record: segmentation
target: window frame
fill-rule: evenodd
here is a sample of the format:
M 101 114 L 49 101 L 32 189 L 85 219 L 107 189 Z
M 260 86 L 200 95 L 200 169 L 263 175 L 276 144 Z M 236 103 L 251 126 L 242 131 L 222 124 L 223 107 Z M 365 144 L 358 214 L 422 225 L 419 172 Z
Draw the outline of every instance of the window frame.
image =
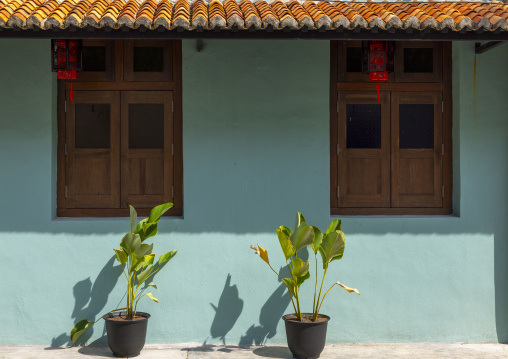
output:
M 345 47 L 355 42 L 331 41 L 330 46 L 330 194 L 330 211 L 332 215 L 448 215 L 453 213 L 452 194 L 452 95 L 451 91 L 452 71 L 451 42 L 443 42 L 425 45 L 440 49 L 442 56 L 442 63 L 439 70 L 442 81 L 438 82 L 397 82 L 398 77 L 395 73 L 391 81 L 381 83 L 381 95 L 385 92 L 442 92 L 442 138 L 444 149 L 442 156 L 442 182 L 444 193 L 442 207 L 434 208 L 360 207 L 341 207 L 339 201 L 340 191 L 339 165 L 339 111 L 341 111 L 341 104 L 339 98 L 340 93 L 375 93 L 374 82 L 365 81 L 363 74 L 354 75 L 341 73 L 345 68 L 344 55 L 347 53 Z M 397 46 L 414 46 L 410 42 L 397 42 L 395 52 L 400 54 L 400 50 L 397 52 Z M 392 175 L 390 170 L 390 207 L 392 194 Z M 390 149 L 390 164 L 393 158 Z M 392 115 L 393 110 L 390 110 L 390 122 Z M 397 71 L 397 63 L 395 63 L 395 72 Z
M 112 81 L 108 81 L 107 77 L 102 81 L 91 81 L 85 78 L 81 81 L 78 74 L 78 80 L 73 80 L 73 90 L 82 93 L 97 91 L 170 91 L 172 95 L 173 126 L 172 167 L 172 202 L 174 206 L 164 215 L 171 216 L 181 216 L 183 212 L 183 166 L 182 143 L 182 65 L 181 61 L 182 47 L 181 40 L 172 40 L 171 52 L 172 58 L 172 81 L 124 81 L 124 54 L 125 48 L 131 40 L 105 40 L 107 48 L 114 49 L 115 66 L 113 70 L 114 74 Z M 70 81 L 57 80 L 57 123 L 58 129 L 57 152 L 57 217 L 129 217 L 129 208 L 69 208 L 66 203 L 66 178 L 68 169 L 66 163 L 66 140 L 67 136 L 66 115 L 69 105 L 66 101 L 66 94 L 70 89 Z M 140 208 L 136 207 L 138 214 L 145 216 L 149 214 L 151 208 Z M 118 165 L 121 166 L 121 158 Z M 119 182 L 119 192 L 121 186 Z

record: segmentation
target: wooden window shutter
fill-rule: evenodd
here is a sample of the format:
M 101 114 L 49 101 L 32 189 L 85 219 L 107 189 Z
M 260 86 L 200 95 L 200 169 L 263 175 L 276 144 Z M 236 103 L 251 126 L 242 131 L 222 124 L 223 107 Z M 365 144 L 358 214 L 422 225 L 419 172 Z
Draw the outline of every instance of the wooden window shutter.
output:
M 122 135 L 121 158 L 121 207 L 125 208 L 131 205 L 137 208 L 151 208 L 156 205 L 167 202 L 173 202 L 174 188 L 174 174 L 173 145 L 174 141 L 173 104 L 173 93 L 169 91 L 122 91 L 122 116 L 121 131 Z
M 443 46 L 442 42 L 432 41 L 404 41 L 397 44 L 395 54 L 395 81 L 398 82 L 442 82 L 443 78 Z
M 120 200 L 119 184 L 120 178 L 119 158 L 120 150 L 119 124 L 120 116 L 120 96 L 118 91 L 98 91 L 94 92 L 74 91 L 74 102 L 66 100 L 66 142 L 65 146 L 66 158 L 66 179 L 65 194 L 66 208 L 118 208 Z M 65 98 L 69 99 L 70 95 L 68 91 Z
M 392 207 L 442 207 L 442 108 L 442 92 L 392 92 L 392 122 L 391 126 L 392 146 L 392 174 L 391 187 Z
M 351 92 L 339 91 L 338 96 L 338 186 L 337 191 L 338 207 L 390 207 L 390 181 L 389 176 L 390 156 L 390 146 L 389 142 L 390 130 L 390 122 L 389 93 L 381 92 L 381 102 L 377 103 L 377 92 Z

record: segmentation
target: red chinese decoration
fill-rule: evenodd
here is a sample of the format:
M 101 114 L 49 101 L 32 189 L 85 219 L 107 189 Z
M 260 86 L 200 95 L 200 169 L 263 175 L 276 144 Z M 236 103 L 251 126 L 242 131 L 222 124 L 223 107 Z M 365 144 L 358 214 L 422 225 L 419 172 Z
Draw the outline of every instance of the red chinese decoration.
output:
M 77 79 L 77 71 L 81 70 L 82 63 L 81 62 L 81 40 L 52 40 L 52 68 L 53 72 L 57 72 L 57 78 L 63 80 L 71 80 L 70 93 L 70 100 L 73 101 L 73 97 L 72 80 Z
M 369 63 L 368 61 L 369 79 L 371 81 L 376 81 L 377 98 L 377 102 L 380 102 L 380 81 L 388 81 L 387 60 L 387 44 L 382 41 L 370 41 L 369 46 Z

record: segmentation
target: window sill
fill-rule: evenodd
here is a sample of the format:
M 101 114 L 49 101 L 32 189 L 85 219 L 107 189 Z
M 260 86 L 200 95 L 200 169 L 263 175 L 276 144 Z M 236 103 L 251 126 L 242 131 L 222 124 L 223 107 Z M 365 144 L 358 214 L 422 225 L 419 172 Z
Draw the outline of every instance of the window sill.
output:
M 392 215 L 396 216 L 407 215 L 413 216 L 418 215 L 453 215 L 453 208 L 331 208 L 331 215 L 363 216 L 376 215 Z
M 85 217 L 92 218 L 119 218 L 124 217 L 128 218 L 130 215 L 130 208 L 120 209 L 108 209 L 100 208 L 98 209 L 57 209 L 57 218 L 81 218 Z M 180 217 L 184 214 L 182 208 L 177 208 L 173 207 L 165 213 L 163 217 Z M 139 208 L 141 209 L 136 209 L 138 216 L 149 216 L 151 209 L 147 208 Z

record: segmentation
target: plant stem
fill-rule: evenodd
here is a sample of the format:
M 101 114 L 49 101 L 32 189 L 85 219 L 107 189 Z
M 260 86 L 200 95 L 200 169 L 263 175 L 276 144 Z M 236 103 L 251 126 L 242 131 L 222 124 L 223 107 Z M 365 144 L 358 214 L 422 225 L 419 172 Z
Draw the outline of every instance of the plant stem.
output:
M 316 275 L 315 286 L 314 296 L 313 305 L 313 309 L 312 311 L 314 317 L 314 313 L 316 310 L 316 303 L 317 285 L 317 256 L 315 252 L 315 271 Z
M 327 265 L 325 269 L 321 285 L 320 290 L 318 297 L 317 304 L 318 309 L 313 313 L 313 316 L 312 321 L 316 321 L 319 312 L 320 306 L 321 308 L 320 301 L 321 295 L 324 282 L 327 271 L 328 265 Z M 322 300 L 321 303 L 322 305 Z
M 295 290 L 297 306 L 297 313 L 296 311 L 297 319 L 300 321 L 302 321 L 301 311 L 300 307 L 299 298 L 299 292 L 298 286 L 295 280 Z M 295 279 L 296 281 L 296 276 Z
M 133 319 L 133 300 L 132 296 L 133 290 L 134 274 L 131 273 L 129 276 L 129 280 L 128 295 L 128 301 L 127 318 L 129 319 Z
M 127 299 L 126 314 L 128 318 L 130 311 L 130 309 L 129 311 L 130 305 L 130 287 L 131 289 L 130 280 L 130 273 L 128 279 L 128 284 Z

